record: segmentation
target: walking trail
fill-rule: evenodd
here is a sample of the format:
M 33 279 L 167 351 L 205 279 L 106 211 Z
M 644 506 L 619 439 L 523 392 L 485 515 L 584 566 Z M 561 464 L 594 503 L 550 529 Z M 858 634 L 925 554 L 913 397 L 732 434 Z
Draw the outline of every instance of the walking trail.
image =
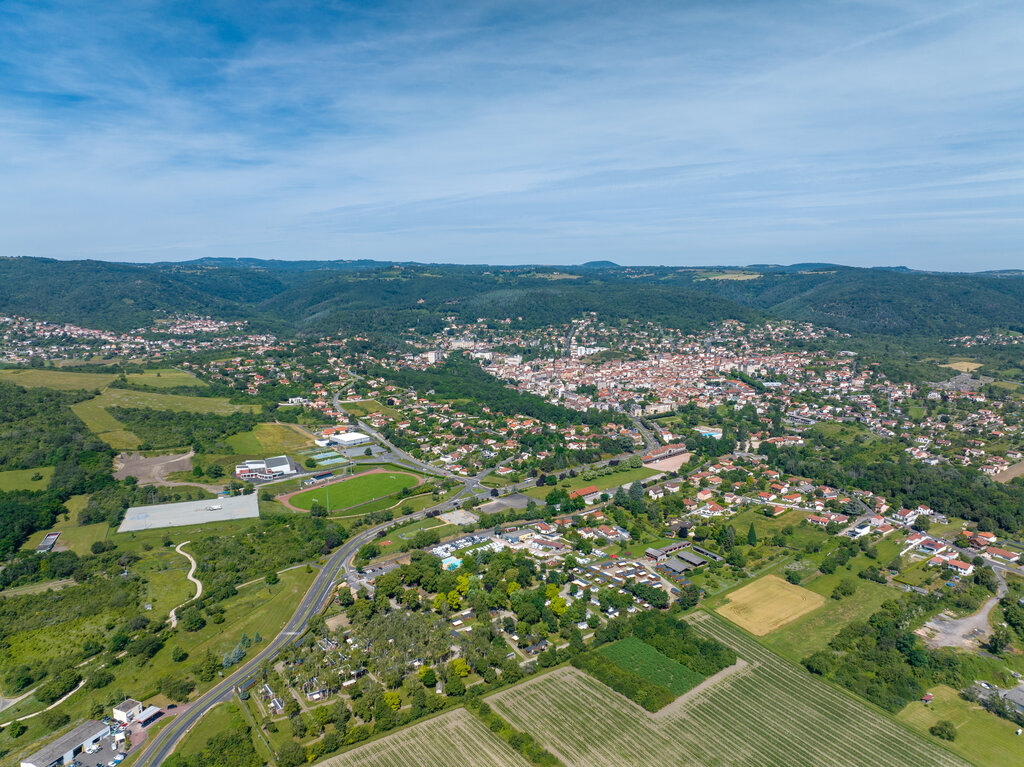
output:
M 186 557 L 191 564 L 189 572 L 187 574 L 187 579 L 196 585 L 196 593 L 194 597 L 171 610 L 170 617 L 171 628 L 175 628 L 177 624 L 177 610 L 194 600 L 200 598 L 203 592 L 203 586 L 200 580 L 194 577 L 197 566 L 196 560 L 188 553 L 181 548 L 191 542 L 189 540 L 176 545 L 175 549 L 178 553 Z

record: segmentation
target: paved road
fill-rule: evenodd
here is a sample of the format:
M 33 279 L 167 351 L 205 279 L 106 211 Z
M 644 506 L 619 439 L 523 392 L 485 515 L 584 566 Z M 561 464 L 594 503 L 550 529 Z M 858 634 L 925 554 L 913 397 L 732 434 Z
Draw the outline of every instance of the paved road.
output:
M 264 648 L 235 671 L 201 696 L 149 742 L 136 767 L 158 767 L 172 752 L 176 744 L 214 705 L 231 699 L 234 687 L 258 670 L 263 661 L 275 657 L 282 648 L 292 642 L 304 632 L 311 617 L 320 613 L 332 598 L 340 571 L 352 572 L 350 561 L 360 546 L 374 539 L 379 532 L 398 522 L 406 522 L 424 516 L 429 509 L 361 531 L 347 541 L 330 557 L 297 607 L 292 617 L 280 633 Z

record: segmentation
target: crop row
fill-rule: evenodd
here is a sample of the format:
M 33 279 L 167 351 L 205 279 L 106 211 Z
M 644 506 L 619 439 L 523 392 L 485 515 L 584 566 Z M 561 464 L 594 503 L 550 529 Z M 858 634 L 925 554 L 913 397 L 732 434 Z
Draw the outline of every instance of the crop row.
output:
M 327 761 L 322 767 L 392 767 L 396 765 L 415 765 L 419 767 L 450 767 L 453 763 L 470 767 L 528 767 L 528 763 L 505 743 L 488 732 L 478 721 L 462 710 L 449 713 L 378 740 Z
M 697 630 L 735 648 L 750 665 L 745 669 L 725 678 L 686 701 L 681 709 L 657 720 L 591 678 L 565 669 L 493 697 L 491 702 L 513 725 L 530 732 L 573 767 L 651 763 L 698 764 L 876 765 L 963 765 L 960 760 L 771 653 L 715 618 L 695 620 Z

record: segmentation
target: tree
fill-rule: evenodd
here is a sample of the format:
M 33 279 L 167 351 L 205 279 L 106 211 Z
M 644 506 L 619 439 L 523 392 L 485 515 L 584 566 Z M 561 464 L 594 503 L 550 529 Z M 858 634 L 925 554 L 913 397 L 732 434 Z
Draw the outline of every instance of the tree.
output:
M 420 671 L 420 677 L 422 684 L 426 687 L 434 687 L 436 684 L 436 674 L 433 668 L 428 666 L 423 666 Z
M 450 697 L 459 697 L 465 694 L 466 689 L 463 680 L 460 676 L 454 676 L 449 679 L 444 688 L 445 694 Z
M 265 575 L 264 580 L 267 585 L 276 585 L 279 581 L 279 577 L 276 571 L 270 571 Z
M 218 464 L 211 464 L 206 470 L 206 474 L 210 477 L 216 479 L 224 476 L 224 471 L 223 467 Z
M 188 653 L 184 649 L 180 647 L 175 647 L 172 651 L 172 661 L 178 663 L 185 661 L 188 657 Z
M 949 720 L 939 720 L 936 724 L 929 728 L 929 732 L 933 735 L 941 739 L 952 741 L 956 739 L 956 728 L 953 722 Z
M 986 644 L 986 648 L 990 652 L 997 655 L 1002 655 L 1005 649 L 1011 642 L 1011 635 L 1009 631 L 1006 627 L 1000 626 L 994 630 L 992 635 Z
M 304 459 L 304 466 L 309 469 L 315 469 L 317 465 L 315 459 L 309 458 Z
M 753 546 L 757 546 L 757 537 L 755 529 L 753 522 L 751 522 L 748 532 L 747 537 L 747 541 L 748 545 Z

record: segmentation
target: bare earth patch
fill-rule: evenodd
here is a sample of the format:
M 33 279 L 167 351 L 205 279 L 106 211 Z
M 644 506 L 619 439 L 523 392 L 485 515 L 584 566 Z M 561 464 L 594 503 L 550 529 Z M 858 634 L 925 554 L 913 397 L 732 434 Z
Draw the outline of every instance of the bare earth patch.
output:
M 819 607 L 825 602 L 825 598 L 816 593 L 790 583 L 774 575 L 768 575 L 730 594 L 728 603 L 715 611 L 719 614 L 755 635 L 762 636 Z

